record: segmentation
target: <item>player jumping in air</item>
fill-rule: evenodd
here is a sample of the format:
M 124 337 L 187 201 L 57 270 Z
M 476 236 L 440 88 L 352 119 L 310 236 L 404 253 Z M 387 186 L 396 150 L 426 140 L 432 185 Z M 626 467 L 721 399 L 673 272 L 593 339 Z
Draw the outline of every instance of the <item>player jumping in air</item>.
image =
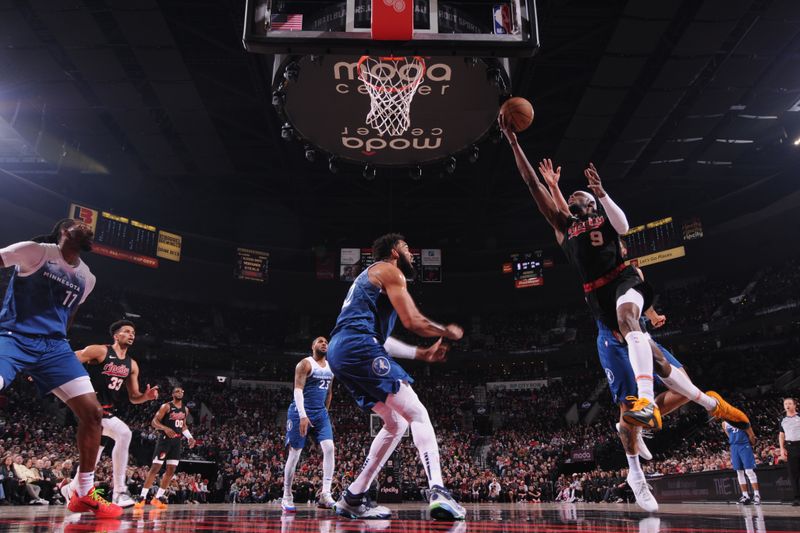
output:
M 161 406 L 152 420 L 152 426 L 163 433 L 155 447 L 151 466 L 141 492 L 135 504 L 135 509 L 143 509 L 149 492 L 162 465 L 165 461 L 167 466 L 158 489 L 150 504 L 157 508 L 162 509 L 167 508 L 167 499 L 164 495 L 169 485 L 181 458 L 182 450 L 182 437 L 186 437 L 190 448 L 194 447 L 195 441 L 187 426 L 189 411 L 183 404 L 184 390 L 180 387 L 175 387 L 172 392 L 172 401 L 166 403 Z
M 372 504 L 367 497 L 367 491 L 409 427 L 429 481 L 430 493 L 429 507 L 433 519 L 460 520 L 465 519 L 465 512 L 444 487 L 441 470 L 438 444 L 428 413 L 411 386 L 413 380 L 394 359 L 400 358 L 436 361 L 444 358 L 446 347 L 441 344 L 441 337 L 458 341 L 463 335 L 463 330 L 455 324 L 445 326 L 437 324 L 420 313 L 408 292 L 406 278 L 414 277 L 413 258 L 403 237 L 397 234 L 388 234 L 377 239 L 373 245 L 374 263 L 359 275 L 349 289 L 333 332 L 328 351 L 328 361 L 335 376 L 348 390 L 361 408 L 375 412 L 385 423 L 372 443 L 362 470 L 335 505 L 336 514 L 350 518 L 367 519 L 386 519 L 392 515 L 388 508 Z M 439 337 L 438 342 L 426 349 L 407 345 L 390 336 L 398 316 L 407 329 L 422 337 Z
M 560 207 L 545 185 L 540 181 L 517 141 L 516 134 L 507 127 L 502 114 L 499 118 L 500 127 L 512 148 L 518 169 L 540 211 L 555 231 L 556 239 L 570 262 L 579 272 L 587 302 L 601 330 L 611 334 L 605 338 L 598 338 L 599 355 L 620 408 L 620 435 L 629 463 L 628 481 L 640 506 L 647 511 L 657 511 L 658 505 L 648 487 L 639 460 L 636 426 L 660 429 L 661 416 L 654 397 L 653 369 L 655 356 L 660 377 L 668 387 L 712 410 L 712 415 L 743 426 L 750 423 L 745 415 L 725 402 L 715 393 L 701 393 L 683 372 L 670 373 L 671 366 L 660 351 L 654 351 L 650 339 L 642 330 L 639 320 L 643 311 L 651 307 L 652 291 L 634 268 L 626 265 L 620 246 L 620 236 L 629 230 L 624 212 L 606 194 L 597 171 L 592 164 L 584 172 L 590 188 L 599 199 L 601 208 L 589 192 L 577 191 L 566 201 L 558 194 L 564 204 Z M 622 345 L 622 338 L 627 345 L 627 363 L 619 358 L 619 352 L 611 341 Z M 550 161 L 545 161 L 539 170 L 560 173 L 560 168 L 553 170 Z M 614 390 L 614 382 L 625 389 Z
M 93 511 L 97 517 L 114 518 L 122 514 L 122 508 L 103 499 L 94 488 L 94 469 L 102 432 L 102 410 L 87 373 L 76 357 L 67 340 L 67 332 L 79 307 L 95 287 L 95 277 L 79 255 L 92 249 L 93 230 L 85 223 L 71 219 L 65 219 L 58 222 L 50 235 L 0 248 L 0 267 L 14 267 L 0 314 L 0 390 L 11 384 L 18 372 L 29 374 L 42 394 L 53 393 L 70 408 L 78 420 L 77 441 L 80 463 L 75 490 L 67 506 L 73 512 Z
M 328 415 L 332 394 L 333 374 L 327 362 L 328 343 L 326 337 L 317 337 L 312 344 L 312 356 L 306 357 L 296 365 L 294 383 L 294 399 L 288 408 L 286 444 L 289 447 L 284 472 L 284 494 L 282 500 L 282 509 L 286 512 L 295 512 L 292 490 L 292 483 L 296 467 L 305 444 L 306 435 L 310 432 L 319 444 L 323 454 L 323 467 L 322 488 L 318 504 L 321 507 L 331 509 L 335 503 L 330 494 L 334 468 L 334 448 L 332 427 Z

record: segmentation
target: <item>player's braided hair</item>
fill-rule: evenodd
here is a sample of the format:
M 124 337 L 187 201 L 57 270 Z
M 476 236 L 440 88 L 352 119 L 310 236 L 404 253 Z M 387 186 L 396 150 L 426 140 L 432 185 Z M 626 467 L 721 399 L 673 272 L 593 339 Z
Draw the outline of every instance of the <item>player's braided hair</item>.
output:
M 389 233 L 377 238 L 374 242 L 372 248 L 373 260 L 378 261 L 391 257 L 392 250 L 398 241 L 405 240 L 404 236 L 398 233 Z
M 44 235 L 39 235 L 32 238 L 31 241 L 39 243 L 49 243 L 58 244 L 61 234 L 63 230 L 70 227 L 75 224 L 75 220 L 70 218 L 66 218 L 58 221 L 53 228 L 50 234 Z

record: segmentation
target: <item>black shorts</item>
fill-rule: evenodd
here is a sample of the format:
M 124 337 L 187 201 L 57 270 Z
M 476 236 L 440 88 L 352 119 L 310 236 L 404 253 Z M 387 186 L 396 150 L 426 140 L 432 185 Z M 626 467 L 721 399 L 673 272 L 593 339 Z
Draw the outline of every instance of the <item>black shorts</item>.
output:
M 171 438 L 161 437 L 158 441 L 155 447 L 153 458 L 153 462 L 157 462 L 162 463 L 166 461 L 180 461 L 182 452 L 182 438 Z
M 586 294 L 586 300 L 595 319 L 602 321 L 611 331 L 619 331 L 617 316 L 617 300 L 629 290 L 633 289 L 642 294 L 644 301 L 644 307 L 641 311 L 642 314 L 653 305 L 653 289 L 649 284 L 642 280 L 636 271 L 631 265 L 621 272 L 619 276 L 607 284 Z

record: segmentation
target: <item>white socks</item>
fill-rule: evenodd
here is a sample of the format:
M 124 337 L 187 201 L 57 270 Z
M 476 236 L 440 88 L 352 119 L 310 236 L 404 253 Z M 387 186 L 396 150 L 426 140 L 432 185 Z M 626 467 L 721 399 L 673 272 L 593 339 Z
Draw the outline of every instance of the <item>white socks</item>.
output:
M 141 491 L 141 497 L 143 498 L 147 498 L 150 488 L 143 487 Z
M 159 487 L 156 494 L 156 498 L 160 498 L 164 496 L 165 492 L 165 491 L 163 488 Z
M 112 452 L 113 478 L 113 493 L 116 495 L 127 491 L 126 478 L 126 472 L 128 464 L 129 450 L 132 434 L 130 430 L 125 427 L 126 431 L 119 431 L 114 434 L 114 446 Z
M 381 417 L 384 422 L 384 426 L 378 433 L 372 443 L 363 467 L 357 478 L 349 485 L 350 494 L 361 494 L 367 491 L 383 466 L 396 448 L 408 426 L 408 422 L 382 402 L 373 406 L 373 411 Z
M 334 444 L 332 440 L 327 439 L 321 442 L 320 445 L 323 455 L 323 468 L 322 489 L 322 493 L 330 494 L 332 482 L 335 460 Z
M 303 449 L 296 449 L 289 446 L 284 472 L 284 498 L 292 498 L 292 483 L 296 467 Z
M 437 486 L 444 486 L 441 471 L 438 443 L 435 434 L 427 409 L 422 404 L 410 385 L 401 382 L 400 390 L 395 394 L 389 394 L 385 403 L 409 422 L 414 443 L 418 450 L 420 458 L 428 478 L 430 488 Z
M 653 355 L 649 340 L 643 332 L 637 331 L 631 331 L 625 337 L 628 347 L 629 360 L 634 373 L 638 389 L 638 396 L 646 398 L 652 402 L 654 401 L 653 366 Z
M 626 455 L 629 467 L 628 479 L 640 479 L 644 478 L 644 473 L 641 468 L 640 460 L 639 459 L 639 455 Z
M 78 497 L 82 497 L 86 495 L 93 489 L 94 485 L 94 471 L 89 472 L 85 472 L 79 471 L 77 475 L 77 483 L 76 490 Z
M 717 401 L 713 398 L 707 395 L 696 387 L 684 371 L 675 367 L 671 367 L 671 371 L 669 376 L 660 380 L 670 389 L 678 393 L 701 406 L 708 411 L 714 410 L 717 406 Z

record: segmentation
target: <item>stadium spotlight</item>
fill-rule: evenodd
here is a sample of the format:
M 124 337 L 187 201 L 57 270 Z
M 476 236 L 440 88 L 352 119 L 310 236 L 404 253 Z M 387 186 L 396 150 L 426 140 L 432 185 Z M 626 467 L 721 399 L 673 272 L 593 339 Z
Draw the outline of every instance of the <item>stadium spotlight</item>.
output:
M 470 149 L 468 157 L 469 162 L 472 163 L 476 163 L 479 157 L 479 148 L 477 145 L 473 145 Z
M 331 155 L 328 159 L 328 165 L 329 171 L 333 174 L 337 174 L 339 170 L 335 156 Z
M 422 177 L 422 169 L 420 166 L 416 166 L 409 169 L 409 176 L 412 180 L 417 181 L 419 181 Z
M 294 130 L 292 126 L 287 122 L 282 126 L 281 131 L 281 138 L 286 141 L 291 141 L 294 137 Z
M 367 181 L 371 181 L 375 179 L 376 173 L 376 171 L 374 167 L 368 164 L 364 167 L 362 174 L 363 178 L 367 180 Z
M 451 156 L 447 161 L 445 164 L 445 169 L 448 174 L 452 174 L 454 173 L 456 169 L 457 161 L 455 157 Z
M 292 82 L 296 82 L 299 76 L 300 66 L 294 61 L 290 63 L 285 67 L 284 78 L 288 81 Z
M 794 146 L 800 146 L 800 137 L 798 137 L 793 143 Z
M 313 147 L 309 144 L 304 145 L 304 151 L 305 157 L 307 161 L 312 163 L 315 162 L 316 158 L 316 152 Z

